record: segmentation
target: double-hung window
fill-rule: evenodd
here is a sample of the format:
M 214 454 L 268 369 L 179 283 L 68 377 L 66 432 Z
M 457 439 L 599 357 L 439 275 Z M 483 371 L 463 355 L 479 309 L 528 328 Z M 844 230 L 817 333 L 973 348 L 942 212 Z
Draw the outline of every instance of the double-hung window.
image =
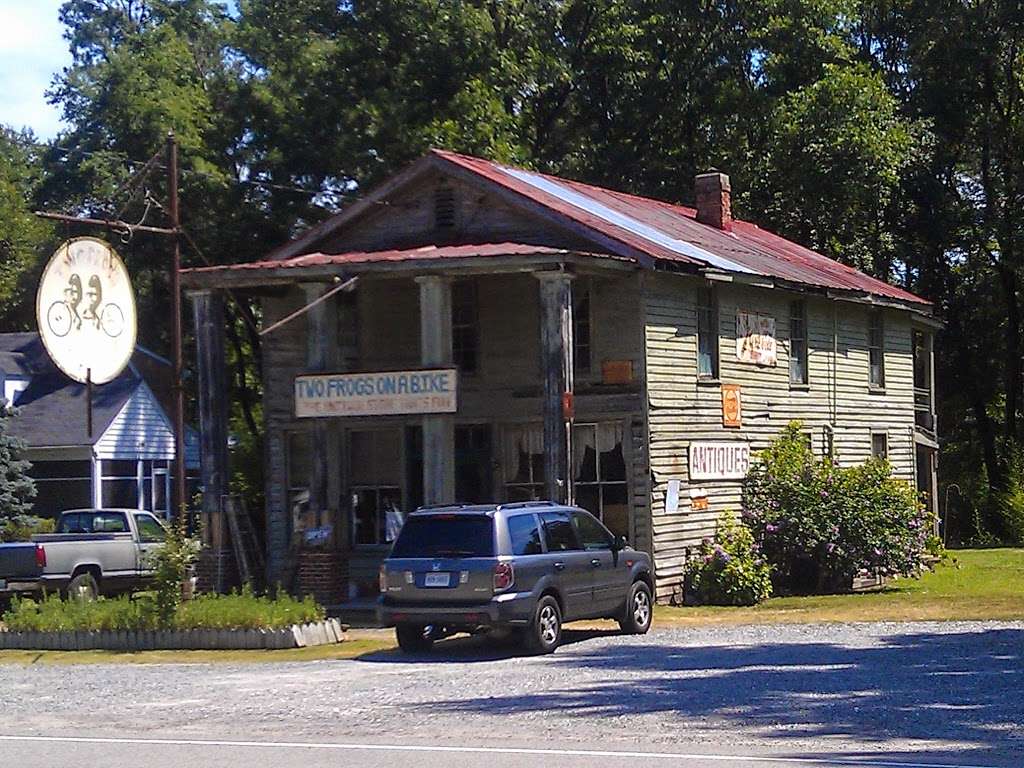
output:
M 713 288 L 709 286 L 698 289 L 697 314 L 698 378 L 712 380 L 719 378 L 719 331 L 717 297 Z
M 885 356 L 884 341 L 884 319 L 881 311 L 875 311 L 870 315 L 869 324 L 868 342 L 869 352 L 869 384 L 872 389 L 885 389 L 885 371 L 884 360 Z
M 402 464 L 401 429 L 381 429 L 377 430 L 354 430 L 349 433 L 349 494 L 355 545 L 360 546 L 384 545 L 390 541 L 390 535 L 395 528 L 394 521 L 402 516 L 403 502 L 401 468 Z
M 806 311 L 806 303 L 802 300 L 797 300 L 790 303 L 790 347 L 789 366 L 790 384 L 799 386 L 808 385 L 808 345 Z
M 623 446 L 624 440 L 624 426 L 619 422 L 606 422 L 597 424 L 576 424 L 573 431 L 573 480 L 576 503 L 599 518 L 614 535 L 629 536 L 629 501 L 627 477 Z

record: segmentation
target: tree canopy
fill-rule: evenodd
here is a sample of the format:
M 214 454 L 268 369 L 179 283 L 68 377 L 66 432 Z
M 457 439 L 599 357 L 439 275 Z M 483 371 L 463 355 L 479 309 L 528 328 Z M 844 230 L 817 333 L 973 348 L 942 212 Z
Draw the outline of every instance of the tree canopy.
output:
M 128 173 L 158 150 L 168 128 L 175 130 L 184 156 L 183 220 L 194 242 L 188 261 L 252 259 L 339 208 L 366 187 L 436 145 L 673 201 L 692 202 L 693 174 L 714 167 L 732 174 L 737 214 L 932 299 L 948 325 L 937 341 L 944 479 L 966 489 L 958 534 L 1011 533 L 999 513 L 1024 486 L 1022 332 L 1021 288 L 1024 226 L 1024 11 L 1011 0 L 362 0 L 243 0 L 230 6 L 211 0 L 67 0 L 60 12 L 73 58 L 50 90 L 70 128 L 47 150 L 26 149 L 32 138 L 7 132 L 0 140 L 0 258 L 15 268 L 0 275 L 0 304 L 9 316 L 28 299 L 14 275 L 28 273 L 45 254 L 46 232 L 28 218 L 29 203 L 70 210 L 158 216 L 162 189 L 123 190 Z M 259 451 L 258 344 L 251 321 L 257 307 L 232 303 L 230 327 L 236 429 Z M 139 235 L 131 245 L 128 264 L 141 283 L 142 341 L 162 349 L 168 300 L 160 245 Z

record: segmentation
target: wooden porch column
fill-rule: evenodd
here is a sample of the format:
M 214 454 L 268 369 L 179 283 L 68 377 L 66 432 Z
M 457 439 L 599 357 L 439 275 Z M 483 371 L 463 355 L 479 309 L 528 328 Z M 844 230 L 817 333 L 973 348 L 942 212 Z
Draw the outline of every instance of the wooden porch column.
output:
M 420 312 L 421 364 L 426 367 L 447 367 L 453 365 L 451 287 L 448 278 L 437 275 L 428 275 L 415 278 L 420 288 Z M 452 414 L 432 414 L 423 417 L 423 484 L 425 505 L 455 502 L 454 451 L 454 422 Z
M 540 282 L 540 321 L 541 374 L 543 381 L 543 409 L 545 492 L 548 499 L 561 503 L 572 503 L 571 460 L 571 426 L 568 416 L 564 411 L 564 397 L 573 393 L 573 335 L 571 274 L 559 271 L 534 273 Z
M 222 514 L 222 499 L 228 490 L 227 426 L 228 412 L 224 332 L 225 328 L 224 300 L 221 293 L 211 290 L 189 291 L 193 307 L 197 356 L 200 429 L 202 504 L 201 509 L 204 545 L 219 549 L 224 546 L 224 522 Z
M 336 429 L 332 429 L 332 420 L 323 418 L 313 419 L 311 442 L 310 508 L 318 528 L 328 522 L 336 524 L 337 495 L 333 499 L 329 491 L 331 474 L 337 474 L 339 448 Z M 307 312 L 307 335 L 306 368 L 310 373 L 331 371 L 336 366 L 338 355 L 336 302 L 331 298 L 316 305 Z M 302 284 L 307 305 L 319 298 L 331 288 L 330 284 L 314 283 Z

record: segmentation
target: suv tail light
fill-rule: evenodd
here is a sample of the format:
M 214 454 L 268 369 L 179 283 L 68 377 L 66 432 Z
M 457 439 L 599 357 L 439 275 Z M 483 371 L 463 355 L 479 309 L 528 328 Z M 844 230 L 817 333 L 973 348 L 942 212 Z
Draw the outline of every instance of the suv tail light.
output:
M 45 549 L 41 545 L 37 545 L 35 549 L 35 559 L 36 565 L 40 568 L 45 568 L 47 564 Z
M 495 565 L 493 576 L 493 588 L 495 592 L 506 590 L 514 584 L 514 569 L 512 564 L 508 562 L 500 562 Z
M 380 593 L 387 593 L 388 589 L 388 582 L 386 566 L 382 563 L 379 569 L 379 589 Z

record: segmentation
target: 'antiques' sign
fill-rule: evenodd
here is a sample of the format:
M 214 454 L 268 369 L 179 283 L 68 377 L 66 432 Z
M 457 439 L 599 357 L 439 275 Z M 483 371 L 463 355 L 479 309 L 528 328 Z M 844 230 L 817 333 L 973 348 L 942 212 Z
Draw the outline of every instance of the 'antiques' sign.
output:
M 775 317 L 762 315 L 737 310 L 736 323 L 736 356 L 738 361 L 765 366 L 777 366 L 777 347 L 775 335 Z
M 689 473 L 690 481 L 701 480 L 739 479 L 745 478 L 750 466 L 750 448 L 748 443 L 743 441 L 709 441 L 705 442 L 695 441 L 689 445 Z
M 295 380 L 295 411 L 297 417 L 364 416 L 443 413 L 454 413 L 457 409 L 457 369 L 433 369 L 427 370 L 342 374 L 317 374 L 297 376 Z

